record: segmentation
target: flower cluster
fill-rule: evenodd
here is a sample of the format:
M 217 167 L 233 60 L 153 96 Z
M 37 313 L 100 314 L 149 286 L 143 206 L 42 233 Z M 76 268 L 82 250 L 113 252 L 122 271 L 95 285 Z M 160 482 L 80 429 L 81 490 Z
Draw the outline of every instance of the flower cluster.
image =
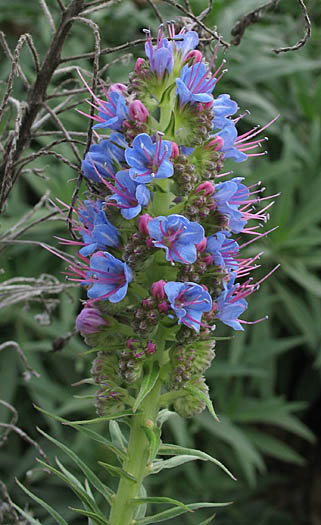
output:
M 179 346 L 172 344 L 176 370 L 178 356 L 188 356 L 181 344 L 186 339 L 193 340 L 193 358 L 189 365 L 188 380 L 206 390 L 202 375 L 209 362 L 209 357 L 204 358 L 204 366 L 190 371 L 199 348 L 210 348 L 216 323 L 220 321 L 236 330 L 243 330 L 244 320 L 240 318 L 248 306 L 246 299 L 266 277 L 255 284 L 249 275 L 256 268 L 259 255 L 246 258 L 240 254 L 243 247 L 263 236 L 258 226 L 269 219 L 268 210 L 273 203 L 270 197 L 262 197 L 261 183 L 247 187 L 241 176 L 225 180 L 229 174 L 223 171 L 224 159 L 231 159 L 237 163 L 265 153 L 255 150 L 264 141 L 256 138 L 260 131 L 257 127 L 239 135 L 236 127 L 243 115 L 237 117 L 238 105 L 228 94 L 216 94 L 218 82 L 224 73 L 224 60 L 215 68 L 219 43 L 210 62 L 197 50 L 198 34 L 183 27 L 176 35 L 174 23 L 169 23 L 167 36 L 161 26 L 154 46 L 150 32 L 146 31 L 146 59 L 139 58 L 127 84 L 113 84 L 107 89 L 101 82 L 104 98 L 99 98 L 90 90 L 97 112 L 93 119 L 97 143 L 92 144 L 83 161 L 82 168 L 92 196 L 79 206 L 72 228 L 82 236 L 82 240 L 68 242 L 80 245 L 80 263 L 71 265 L 71 277 L 87 287 L 88 300 L 77 321 L 77 327 L 87 336 L 103 330 L 113 340 L 121 341 L 126 350 L 119 355 L 119 376 L 131 384 L 140 377 L 141 361 L 151 359 L 157 354 L 157 338 L 161 327 L 172 328 Z M 250 240 L 240 242 L 242 234 L 250 235 Z M 186 375 L 182 371 L 179 385 Z M 215 354 L 206 350 L 206 356 Z

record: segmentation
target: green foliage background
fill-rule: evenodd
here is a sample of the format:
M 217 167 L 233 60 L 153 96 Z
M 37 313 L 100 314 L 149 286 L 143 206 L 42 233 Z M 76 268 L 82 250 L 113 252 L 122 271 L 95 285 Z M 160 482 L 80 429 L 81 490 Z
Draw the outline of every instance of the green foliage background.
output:
M 213 401 L 221 422 L 216 424 L 206 412 L 188 422 L 176 416 L 166 424 L 164 440 L 202 449 L 220 459 L 239 479 L 235 483 L 210 463 L 182 465 L 179 471 L 164 471 L 151 479 L 148 488 L 154 495 L 174 497 L 183 501 L 235 501 L 234 505 L 217 513 L 216 522 L 221 525 L 254 525 L 259 517 L 259 525 L 309 525 L 321 523 L 316 494 L 319 475 L 317 461 L 321 429 L 319 417 L 321 356 L 320 343 L 321 280 L 320 211 L 321 180 L 319 175 L 321 132 L 321 78 L 320 74 L 321 8 L 318 1 L 310 1 L 308 6 L 313 25 L 312 40 L 297 52 L 275 55 L 271 49 L 295 43 L 303 32 L 303 18 L 297 1 L 283 0 L 276 12 L 269 11 L 258 24 L 248 28 L 239 47 L 231 47 L 226 54 L 229 71 L 218 85 L 217 93 L 230 93 L 242 110 L 249 109 L 252 113 L 242 120 L 242 129 L 258 123 L 262 125 L 280 113 L 280 118 L 269 130 L 268 156 L 250 160 L 243 165 L 230 165 L 236 176 L 245 176 L 249 185 L 261 179 L 269 194 L 281 192 L 272 210 L 268 228 L 279 226 L 268 238 L 252 245 L 247 253 L 265 252 L 257 276 L 263 275 L 279 262 L 282 266 L 250 299 L 246 319 L 256 319 L 268 313 L 269 320 L 237 334 L 219 328 L 216 335 L 234 338 L 217 342 L 217 356 L 207 375 Z M 32 403 L 63 417 L 84 419 L 95 416 L 87 385 L 70 386 L 88 376 L 91 357 L 80 355 L 87 350 L 79 335 L 74 335 L 62 350 L 53 351 L 53 341 L 71 332 L 80 304 L 81 291 L 73 289 L 61 294 L 50 324 L 39 324 L 39 315 L 45 311 L 42 303 L 19 304 L 3 309 L 0 320 L 2 339 L 17 341 L 40 376 L 26 379 L 21 361 L 12 347 L 0 352 L 1 373 L 0 398 L 14 405 L 19 414 L 18 426 L 43 447 L 50 458 L 58 454 L 64 464 L 76 473 L 68 458 L 37 432 L 37 425 L 68 445 L 109 482 L 108 476 L 97 464 L 98 460 L 112 462 L 113 458 L 102 446 L 46 417 L 33 408 Z M 0 450 L 1 476 L 13 500 L 23 508 L 28 505 L 43 523 L 50 525 L 55 521 L 28 500 L 15 483 L 15 476 L 60 512 L 71 525 L 86 523 L 86 518 L 76 517 L 67 507 L 77 506 L 74 495 L 57 480 L 38 468 L 35 461 L 36 451 L 17 434 L 12 433 Z M 18 221 L 49 188 L 52 197 L 69 203 L 74 187 L 73 172 L 54 158 L 42 158 L 34 163 L 34 167 L 45 168 L 45 179 L 29 173 L 23 176 L 13 190 L 1 222 L 1 234 Z M 125 0 L 93 15 L 93 20 L 100 26 L 103 48 L 142 37 L 142 27 L 156 28 L 158 23 L 150 6 Z M 39 52 L 44 53 L 50 37 L 48 26 L 36 0 L 0 0 L 0 26 L 6 33 L 12 49 L 22 31 L 32 33 Z M 0 255 L 3 280 L 18 276 L 35 277 L 50 272 L 63 281 L 64 265 L 40 247 L 20 244 L 6 247 Z M 217 0 L 207 21 L 230 41 L 230 31 L 238 17 L 261 3 L 256 0 Z M 54 235 L 67 236 L 64 221 L 48 221 L 31 229 L 21 238 L 55 244 Z M 92 50 L 92 36 L 86 27 L 75 24 L 64 51 L 64 57 Z M 108 70 L 111 81 L 125 81 L 134 64 L 132 60 L 118 63 Z M 71 109 L 63 118 L 66 129 L 86 131 L 87 121 Z M 34 76 L 31 58 L 25 49 L 21 61 L 29 78 Z M 174 525 L 198 523 L 195 516 L 172 519 Z M 166 20 L 178 14 L 172 8 L 158 4 Z M 1 78 L 7 79 L 10 65 L 3 59 L 0 65 Z M 206 5 L 204 1 L 192 0 L 192 7 L 197 15 Z M 0 405 L 0 422 L 10 421 L 10 412 Z M 38 150 L 47 140 L 41 137 L 32 144 L 32 151 Z M 17 81 L 14 97 L 24 96 L 22 85 Z M 58 14 L 56 1 L 48 2 L 55 18 Z M 92 70 L 90 61 L 83 60 L 79 66 Z M 106 55 L 100 64 L 107 63 L 115 55 Z M 41 208 L 35 217 L 40 218 L 48 212 Z M 134 48 L 135 56 L 143 54 L 143 48 Z M 59 150 L 69 155 L 65 145 Z M 105 426 L 97 429 L 107 435 Z

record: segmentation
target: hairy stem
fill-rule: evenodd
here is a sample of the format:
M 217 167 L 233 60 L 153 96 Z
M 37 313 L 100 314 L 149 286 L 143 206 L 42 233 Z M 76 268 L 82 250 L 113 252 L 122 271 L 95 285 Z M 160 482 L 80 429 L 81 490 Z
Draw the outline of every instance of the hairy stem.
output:
M 109 520 L 109 525 L 131 525 L 133 518 L 133 514 L 136 507 L 133 498 L 138 496 L 146 471 L 149 453 L 149 444 L 144 432 L 143 426 L 152 426 L 155 422 L 158 413 L 161 387 L 161 382 L 159 379 L 154 387 L 145 399 L 140 408 L 141 413 L 132 418 L 132 425 L 128 449 L 128 458 L 123 466 L 124 470 L 136 478 L 136 482 L 123 477 L 120 481 L 117 493 L 114 500 Z

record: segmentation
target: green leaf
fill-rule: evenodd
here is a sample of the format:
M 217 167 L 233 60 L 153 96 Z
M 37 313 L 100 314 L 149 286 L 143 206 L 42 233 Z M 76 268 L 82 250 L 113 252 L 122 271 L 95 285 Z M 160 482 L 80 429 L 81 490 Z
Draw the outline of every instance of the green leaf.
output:
M 37 429 L 40 433 L 53 443 L 59 448 L 65 452 L 80 469 L 86 477 L 92 484 L 107 500 L 110 504 L 110 498 L 113 494 L 113 491 L 104 485 L 94 472 L 90 468 L 71 450 L 65 445 L 57 440 L 53 438 L 37 427 Z
M 183 514 L 188 511 L 179 508 L 172 508 L 174 509 L 169 509 L 153 516 L 148 516 L 145 518 L 137 520 L 136 521 L 137 524 L 145 524 L 158 523 L 175 517 Z M 191 510 L 197 510 L 201 508 L 207 508 L 220 507 L 227 506 L 231 504 L 231 502 L 223 503 L 205 503 L 196 503 L 185 505 Z
M 124 456 L 125 457 L 127 457 L 125 452 L 127 451 L 128 442 L 121 430 L 119 425 L 115 420 L 111 420 L 109 424 L 109 429 L 110 435 L 112 439 L 112 443 L 120 450 L 121 449 Z
M 55 474 L 67 484 L 83 503 L 87 506 L 94 512 L 96 512 L 102 515 L 98 506 L 94 498 L 89 495 L 86 491 L 77 484 L 73 483 L 68 477 L 50 465 L 39 459 L 36 461 L 45 467 L 45 468 L 49 470 Z
M 161 470 L 174 468 L 188 462 L 194 461 L 200 458 L 196 457 L 198 456 L 186 455 L 181 455 L 165 460 L 156 460 L 153 464 L 151 471 L 152 474 L 156 474 L 160 472 Z
M 212 403 L 207 393 L 205 393 L 196 387 L 192 385 L 187 385 L 186 384 L 185 389 L 186 390 L 200 398 L 201 400 L 205 402 L 209 411 L 216 421 L 219 422 L 219 420 L 216 414 Z
M 118 413 L 109 416 L 105 416 L 92 419 L 88 420 L 68 421 L 63 422 L 64 425 L 70 425 L 68 426 L 77 425 L 81 425 L 98 423 L 115 419 L 117 419 L 129 416 L 134 415 L 134 413 L 132 409 L 128 410 L 124 410 Z
M 75 429 L 80 432 L 94 440 L 104 445 L 105 446 L 122 459 L 126 459 L 126 454 L 115 445 L 109 440 L 103 436 L 90 429 L 85 428 L 77 425 L 61 417 L 51 413 L 35 405 L 33 405 L 36 409 L 50 417 L 64 424 L 67 424 Z M 116 422 L 113 423 L 117 424 Z
M 167 497 L 148 497 L 140 498 L 142 497 L 137 497 L 131 500 L 137 504 L 143 504 L 158 503 L 162 504 L 163 503 L 169 503 L 180 507 L 184 509 L 188 512 L 193 512 L 192 510 L 188 508 L 185 504 L 177 500 Z
M 153 461 L 157 454 L 158 449 L 160 445 L 160 429 L 156 426 L 153 428 L 143 425 L 142 428 L 149 442 L 149 454 L 148 461 L 149 465 Z
M 198 459 L 205 461 L 209 461 L 215 464 L 230 476 L 233 480 L 237 480 L 230 471 L 219 461 L 208 454 L 204 452 L 200 451 L 196 449 L 192 449 L 184 447 L 178 445 L 166 444 L 162 444 L 159 449 L 158 452 L 159 455 L 190 455 Z
M 74 508 L 75 507 L 70 507 L 70 509 L 74 511 L 90 518 L 96 523 L 99 525 L 108 525 L 108 521 L 97 514 L 97 513 L 82 509 Z
M 42 525 L 41 522 L 36 519 L 35 519 L 28 513 L 22 509 L 17 505 L 15 503 L 11 502 L 11 504 L 22 516 L 26 518 L 31 525 Z
M 119 467 L 112 465 L 106 463 L 98 460 L 98 464 L 104 467 L 112 476 L 121 477 L 125 478 L 136 483 L 137 483 L 137 479 L 129 473 L 127 472 L 123 469 Z
M 142 402 L 152 389 L 154 386 L 159 376 L 160 369 L 158 363 L 154 362 L 152 366 L 146 374 L 144 374 L 139 393 L 138 394 L 133 407 L 133 412 L 136 412 Z
M 58 514 L 56 510 L 51 507 L 51 506 L 41 499 L 28 490 L 22 483 L 21 484 L 17 478 L 16 477 L 16 481 L 20 488 L 29 496 L 46 510 L 56 521 L 59 525 L 68 525 L 68 524 L 64 519 L 63 517 Z

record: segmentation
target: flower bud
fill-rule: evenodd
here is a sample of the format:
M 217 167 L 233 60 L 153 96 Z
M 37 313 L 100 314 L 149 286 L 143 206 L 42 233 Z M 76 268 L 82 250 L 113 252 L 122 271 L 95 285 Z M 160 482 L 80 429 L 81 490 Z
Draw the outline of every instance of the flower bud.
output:
M 211 147 L 216 151 L 220 151 L 224 144 L 224 142 L 223 138 L 218 135 L 216 135 L 213 140 L 210 141 L 207 145 L 207 147 Z
M 201 242 L 201 243 L 195 245 L 198 252 L 200 253 L 204 251 L 206 247 L 207 241 L 206 237 L 204 237 L 202 241 Z
M 172 146 L 170 158 L 172 159 L 176 158 L 179 154 L 179 150 L 178 145 L 174 142 L 172 142 Z
M 150 355 L 151 354 L 155 353 L 156 349 L 156 344 L 151 341 L 149 341 L 146 346 L 146 354 Z
M 76 319 L 76 327 L 79 332 L 84 336 L 98 332 L 101 326 L 105 325 L 106 327 L 109 323 L 102 317 L 100 310 L 93 307 L 85 306 L 78 315 Z
M 127 89 L 126 85 L 125 85 L 121 83 L 114 83 L 113 85 L 112 83 L 108 90 L 108 93 L 112 92 L 116 92 L 120 94 L 123 94 Z
M 128 112 L 131 119 L 135 121 L 146 122 L 147 117 L 149 116 L 149 112 L 142 102 L 139 100 L 135 100 L 129 104 L 128 108 Z
M 140 74 L 145 66 L 145 62 L 143 58 L 137 58 L 136 65 L 135 64 L 135 69 L 136 73 Z
M 138 228 L 141 233 L 145 233 L 144 234 L 149 236 L 148 223 L 152 218 L 149 214 L 142 214 L 144 215 L 140 215 L 138 219 Z
M 203 57 L 202 58 L 202 53 L 198 50 L 191 50 L 186 56 L 184 60 L 184 62 L 191 60 L 192 64 L 193 63 L 201 62 Z
M 152 294 L 156 299 L 163 300 L 165 297 L 165 292 L 164 288 L 166 283 L 164 280 L 160 280 L 158 281 L 153 283 L 152 286 Z
M 206 196 L 213 195 L 213 194 L 215 190 L 214 186 L 210 181 L 206 181 L 201 184 L 195 189 L 195 192 L 204 192 L 205 197 Z
M 186 396 L 176 399 L 174 403 L 174 408 L 177 413 L 178 414 L 183 417 L 189 418 L 201 413 L 206 407 L 205 401 L 198 396 L 189 392 Z M 196 387 L 202 392 L 206 395 L 208 394 L 208 387 L 205 382 L 205 378 L 202 376 L 197 378 L 193 378 L 188 384 Z

